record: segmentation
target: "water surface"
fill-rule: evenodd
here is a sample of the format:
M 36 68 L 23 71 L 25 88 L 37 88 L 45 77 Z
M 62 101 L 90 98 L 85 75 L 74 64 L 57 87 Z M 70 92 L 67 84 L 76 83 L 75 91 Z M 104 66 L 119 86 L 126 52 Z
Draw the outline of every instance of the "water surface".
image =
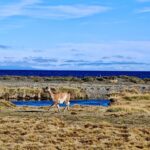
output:
M 66 77 L 70 76 L 77 77 L 82 77 L 91 76 L 95 77 L 100 76 L 119 76 L 123 75 L 128 76 L 133 76 L 141 78 L 150 78 L 150 71 L 81 71 L 83 70 L 79 71 L 63 70 L 0 70 L 0 76 L 10 75 L 11 76 L 38 76 L 42 77 L 47 76 L 61 76 Z
M 104 106 L 106 107 L 110 105 L 110 101 L 108 100 L 71 100 L 70 102 L 70 106 L 78 105 L 85 106 Z M 35 106 L 33 107 L 49 106 L 52 104 L 52 101 L 47 100 L 39 101 L 32 100 L 30 101 L 12 101 L 15 105 L 20 106 L 33 106 L 31 107 Z M 61 107 L 67 106 L 64 104 L 60 104 Z

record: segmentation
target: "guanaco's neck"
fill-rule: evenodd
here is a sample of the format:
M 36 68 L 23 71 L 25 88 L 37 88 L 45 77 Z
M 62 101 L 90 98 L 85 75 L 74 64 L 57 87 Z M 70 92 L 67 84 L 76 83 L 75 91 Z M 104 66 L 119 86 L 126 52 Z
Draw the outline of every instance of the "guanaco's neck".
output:
M 49 89 L 49 94 L 53 100 L 54 96 L 54 95 L 51 89 Z

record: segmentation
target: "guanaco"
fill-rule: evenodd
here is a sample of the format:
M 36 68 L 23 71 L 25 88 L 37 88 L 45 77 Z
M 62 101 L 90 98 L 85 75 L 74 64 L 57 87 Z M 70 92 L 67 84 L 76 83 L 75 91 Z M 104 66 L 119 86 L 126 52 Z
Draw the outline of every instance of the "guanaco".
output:
M 61 92 L 54 94 L 56 93 L 53 93 L 50 87 L 46 87 L 45 91 L 48 92 L 52 99 L 53 103 L 50 107 L 49 109 L 49 111 L 51 107 L 56 106 L 58 110 L 58 112 L 60 112 L 60 108 L 59 104 L 61 104 L 65 103 L 66 105 L 65 109 L 64 107 L 64 112 L 66 109 L 69 110 L 70 102 L 70 93 L 65 92 Z

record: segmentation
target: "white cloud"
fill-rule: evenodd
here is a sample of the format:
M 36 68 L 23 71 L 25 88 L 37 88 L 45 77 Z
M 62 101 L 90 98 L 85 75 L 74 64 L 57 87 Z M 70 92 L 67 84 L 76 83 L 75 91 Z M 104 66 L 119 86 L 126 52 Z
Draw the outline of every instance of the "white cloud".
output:
M 41 1 L 43 0 L 23 0 L 19 3 L 6 5 L 0 6 L 0 15 L 1 19 L 3 17 L 22 16 L 32 17 L 39 18 L 43 18 L 58 19 L 62 19 L 79 18 L 89 16 L 100 13 L 110 10 L 110 8 L 104 6 L 94 5 L 58 5 L 54 6 L 50 5 L 38 5 L 43 2 Z
M 142 8 L 137 10 L 136 12 L 139 13 L 149 13 L 150 11 L 150 7 L 144 7 Z M 138 2 L 143 3 L 150 2 L 150 0 L 137 0 Z
M 141 13 L 150 13 L 150 7 L 146 7 L 144 8 L 140 9 L 136 12 Z
M 76 43 L 78 44 L 71 43 L 67 43 L 60 46 L 61 49 L 76 49 L 80 52 L 84 53 L 89 59 L 97 59 L 101 56 L 112 56 L 112 54 L 117 55 L 129 56 L 133 56 L 141 58 L 141 57 L 146 55 L 150 53 L 149 51 L 150 47 L 150 41 L 117 41 L 111 42 L 107 41 L 109 42 L 90 43 Z
M 102 6 L 98 6 L 94 5 L 90 6 L 86 5 L 61 5 L 57 6 L 42 6 L 34 7 L 31 9 L 25 10 L 23 13 L 23 15 L 33 17 L 40 18 L 44 18 L 61 19 L 65 19 L 76 18 L 80 18 L 93 15 L 96 14 L 108 11 L 109 9 L 109 8 Z
M 90 43 L 66 43 L 55 46 L 45 50 L 36 51 L 31 49 L 24 49 L 20 50 L 10 49 L 0 51 L 0 66 L 7 66 L 11 65 L 16 66 L 21 66 L 39 69 L 72 69 L 105 70 L 150 70 L 150 64 L 149 59 L 150 51 L 150 41 L 116 41 L 112 42 L 106 41 L 108 42 Z M 78 57 L 77 54 L 81 54 Z
M 22 13 L 22 10 L 31 5 L 32 5 L 36 4 L 40 2 L 39 0 L 23 0 L 19 2 L 14 4 L 5 5 L 1 5 L 0 8 L 0 17 L 9 17 L 19 15 Z

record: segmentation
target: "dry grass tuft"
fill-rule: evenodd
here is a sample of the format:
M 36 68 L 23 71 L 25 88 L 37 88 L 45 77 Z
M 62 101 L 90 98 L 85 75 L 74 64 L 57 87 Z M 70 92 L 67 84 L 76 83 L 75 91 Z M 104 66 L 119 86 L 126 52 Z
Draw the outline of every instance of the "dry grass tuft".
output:
M 7 108 L 11 109 L 9 108 L 15 108 L 16 106 L 12 103 L 5 100 L 0 100 L 0 109 L 9 109 Z
M 138 91 L 135 91 L 138 89 L 133 89 L 133 91 L 125 91 L 127 92 L 123 91 L 122 93 L 114 94 L 110 97 L 115 101 L 116 99 L 117 103 L 113 103 L 115 104 L 111 106 L 111 107 L 107 109 L 107 112 L 117 112 L 115 113 L 119 112 L 134 113 L 141 113 L 139 112 L 144 113 L 144 112 L 146 113 L 150 113 L 150 106 L 149 108 L 150 100 L 150 93 L 142 93 Z
M 144 113 L 149 113 L 149 111 L 143 108 L 141 108 L 137 106 L 122 105 L 118 106 L 120 105 L 116 106 L 113 106 L 107 109 L 107 112 L 121 112 L 134 113 L 138 112 L 138 113 L 142 112 L 140 113 L 146 112 Z
M 124 100 L 131 101 L 136 101 L 149 100 L 150 102 L 150 94 L 146 93 L 147 94 L 127 94 L 124 96 L 123 97 Z

